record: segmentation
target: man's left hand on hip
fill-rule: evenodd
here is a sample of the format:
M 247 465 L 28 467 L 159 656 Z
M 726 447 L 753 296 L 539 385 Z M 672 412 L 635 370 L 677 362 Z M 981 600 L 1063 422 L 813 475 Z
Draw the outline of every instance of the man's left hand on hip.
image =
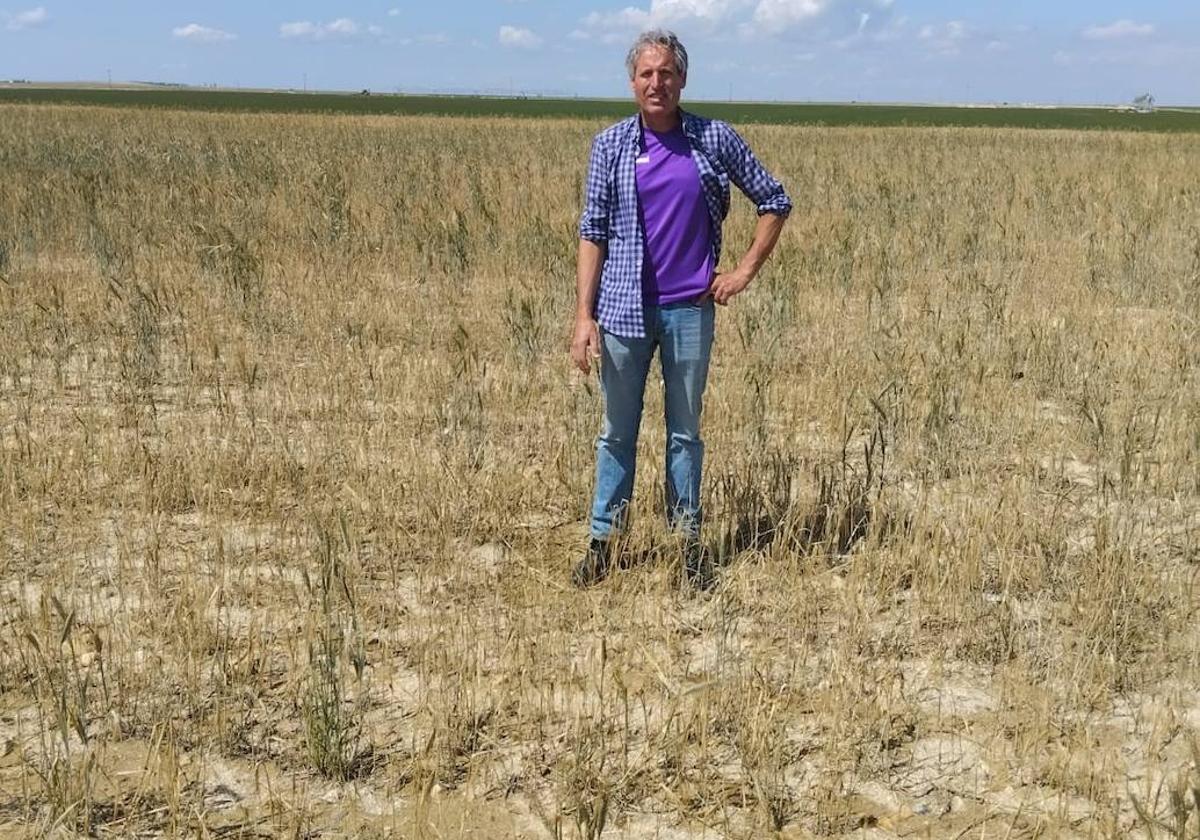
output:
M 715 273 L 709 288 L 702 299 L 712 298 L 718 305 L 726 306 L 732 298 L 746 289 L 750 283 L 752 278 L 749 274 L 735 270 L 728 272 L 719 272 Z

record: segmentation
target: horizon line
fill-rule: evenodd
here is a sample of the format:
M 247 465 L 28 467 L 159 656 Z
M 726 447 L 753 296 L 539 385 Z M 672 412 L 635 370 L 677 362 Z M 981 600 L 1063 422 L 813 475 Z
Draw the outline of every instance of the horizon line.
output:
M 0 88 L 87 90 L 103 89 L 131 91 L 162 88 L 199 91 L 294 94 L 309 95 L 391 96 L 506 99 L 511 100 L 541 99 L 546 100 L 613 102 L 633 101 L 626 97 L 583 95 L 563 92 L 527 91 L 505 91 L 501 89 L 454 90 L 407 90 L 399 86 L 390 90 L 367 88 L 301 88 L 182 83 L 150 80 L 34 80 L 10 78 L 0 80 Z M 696 98 L 687 101 L 699 104 L 791 105 L 978 108 L 1018 108 L 1041 109 L 1064 108 L 1133 109 L 1133 100 L 1122 102 L 1092 102 L 989 100 L 959 101 L 911 100 L 731 99 L 711 98 Z M 1200 105 L 1156 102 L 1155 109 L 1195 109 Z

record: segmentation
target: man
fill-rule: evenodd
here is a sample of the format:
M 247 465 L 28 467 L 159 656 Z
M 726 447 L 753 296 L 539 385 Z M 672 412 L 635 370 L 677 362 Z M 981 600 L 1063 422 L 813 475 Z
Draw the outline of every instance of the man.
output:
M 573 583 L 582 587 L 604 580 L 613 563 L 613 542 L 626 524 L 634 484 L 637 442 L 646 378 L 656 348 L 662 367 L 667 434 L 665 495 L 668 526 L 683 536 L 683 568 L 690 584 L 705 589 L 713 583 L 712 566 L 699 541 L 702 518 L 700 491 L 704 446 L 700 436 L 700 421 L 714 328 L 714 302 L 723 306 L 746 289 L 775 246 L 792 204 L 781 185 L 762 167 L 741 137 L 727 124 L 686 113 L 678 107 L 688 70 L 687 52 L 673 33 L 654 29 L 638 37 L 625 60 L 639 113 L 597 134 L 592 144 L 578 250 L 576 317 L 570 353 L 573 362 L 585 375 L 598 360 L 604 401 L 604 422 L 598 445 L 589 548 L 572 572 Z M 759 216 L 751 246 L 733 270 L 719 272 L 722 223 L 729 209 L 730 181 L 755 203 Z

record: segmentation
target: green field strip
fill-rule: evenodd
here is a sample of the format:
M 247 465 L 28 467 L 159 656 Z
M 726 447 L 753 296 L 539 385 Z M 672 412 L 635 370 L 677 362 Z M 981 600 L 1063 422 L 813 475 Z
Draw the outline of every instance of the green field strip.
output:
M 632 113 L 632 104 L 623 100 L 394 95 L 386 94 L 295 93 L 280 91 L 227 91 L 188 89 L 86 89 L 17 87 L 0 89 L 0 103 L 63 104 L 241 112 L 318 113 L 341 114 L 616 119 Z M 1145 114 L 1102 108 L 969 107 L 861 104 L 714 102 L 697 101 L 684 104 L 696 113 L 741 124 L 817 125 L 834 126 L 992 127 L 1170 132 L 1200 132 L 1200 110 L 1172 109 Z

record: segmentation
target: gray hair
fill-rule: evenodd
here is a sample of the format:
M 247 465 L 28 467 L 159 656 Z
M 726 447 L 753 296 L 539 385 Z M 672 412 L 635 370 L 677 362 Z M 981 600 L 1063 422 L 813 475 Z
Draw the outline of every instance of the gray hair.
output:
M 630 79 L 634 78 L 637 62 L 642 52 L 646 49 L 653 46 L 661 47 L 672 53 L 677 70 L 680 76 L 686 78 L 688 67 L 688 55 L 686 49 L 673 32 L 661 29 L 651 29 L 640 34 L 637 38 L 627 54 L 626 65 Z

